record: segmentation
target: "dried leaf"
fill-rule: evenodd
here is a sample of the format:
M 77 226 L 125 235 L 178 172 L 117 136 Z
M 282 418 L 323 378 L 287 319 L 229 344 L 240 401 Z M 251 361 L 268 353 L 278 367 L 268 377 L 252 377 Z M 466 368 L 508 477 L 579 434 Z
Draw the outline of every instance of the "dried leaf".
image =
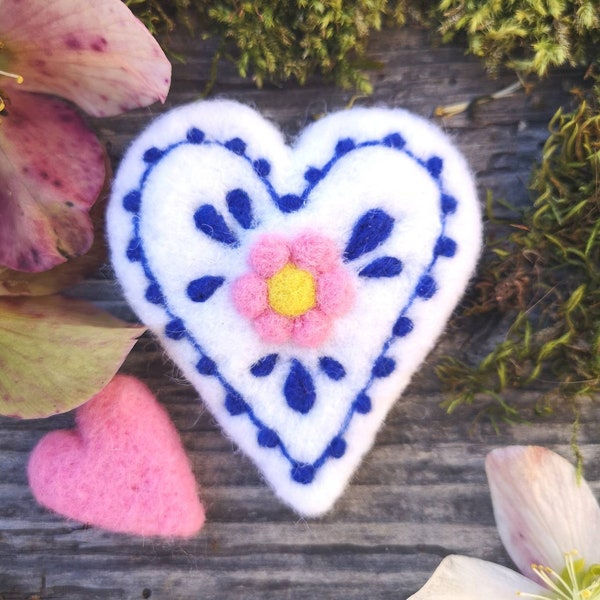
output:
M 92 243 L 93 233 L 88 211 L 101 192 L 105 178 L 104 150 L 79 113 L 61 100 L 27 93 L 11 92 L 11 103 L 6 114 L 0 117 L 0 247 L 0 265 L 19 271 L 37 272 L 49 269 L 87 251 Z
M 106 385 L 117 371 L 138 337 L 145 331 L 143 327 L 131 326 L 84 301 L 53 296 L 35 298 L 0 298 L 0 414 L 24 418 L 39 418 L 70 410 L 85 402 Z
M 0 12 L 2 16 L 0 35 L 7 58 L 5 69 L 23 77 L 22 90 L 48 93 L 71 100 L 91 116 L 109 116 L 165 100 L 170 86 L 171 66 L 157 42 L 142 24 L 120 0 L 105 0 L 93 2 L 82 2 L 78 0 L 27 0 L 0 0 Z

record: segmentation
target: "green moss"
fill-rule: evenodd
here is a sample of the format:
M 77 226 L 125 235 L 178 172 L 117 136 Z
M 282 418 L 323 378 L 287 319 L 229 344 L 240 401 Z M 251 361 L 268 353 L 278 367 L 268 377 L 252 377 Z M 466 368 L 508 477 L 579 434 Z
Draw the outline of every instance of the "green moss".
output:
M 372 87 L 364 68 L 376 66 L 366 60 L 366 48 L 370 34 L 380 29 L 384 21 L 400 24 L 404 22 L 408 11 L 405 0 L 256 0 L 252 1 L 224 0 L 217 2 L 202 0 L 174 0 L 168 3 L 157 0 L 124 0 L 127 4 L 155 35 L 169 34 L 178 23 L 196 23 L 201 33 L 215 36 L 229 43 L 230 50 L 224 54 L 234 62 L 242 76 L 250 76 L 259 87 L 266 82 L 278 83 L 292 79 L 303 85 L 309 76 L 318 74 L 342 87 L 369 93 Z
M 174 31 L 178 23 L 187 22 L 190 0 L 174 0 L 167 2 L 163 0 L 122 0 L 143 23 L 152 34 L 158 37 L 162 37 Z
M 510 316 L 511 323 L 503 340 L 475 367 L 454 357 L 445 357 L 438 366 L 437 372 L 451 397 L 445 406 L 451 411 L 463 404 L 476 404 L 509 420 L 518 419 L 519 413 L 502 398 L 502 393 L 513 388 L 531 387 L 539 392 L 531 408 L 539 412 L 549 412 L 558 399 L 568 400 L 600 390 L 600 105 L 597 96 L 582 101 L 572 113 L 557 112 L 550 123 L 550 135 L 544 146 L 541 164 L 534 170 L 530 186 L 535 198 L 533 208 L 513 220 L 495 221 L 496 238 L 487 240 L 488 255 L 476 284 L 477 298 L 467 311 L 465 319 L 494 311 Z
M 525 72 L 531 72 L 544 76 L 550 67 L 566 65 L 586 65 L 599 58 L 600 30 L 600 14 L 598 0 L 441 0 L 439 6 L 439 17 L 441 21 L 441 30 L 445 41 L 453 39 L 458 35 L 467 37 L 470 52 L 482 58 L 493 72 L 501 63 Z
M 426 25 L 434 31 L 438 27 L 444 41 L 466 39 L 470 52 L 481 57 L 492 72 L 502 65 L 544 76 L 552 66 L 587 65 L 600 59 L 600 12 L 597 0 L 247 0 L 123 0 L 153 33 L 164 40 L 179 24 L 202 35 L 212 35 L 228 43 L 228 50 L 222 54 L 235 63 L 241 75 L 252 77 L 259 87 L 268 81 L 278 83 L 292 79 L 304 84 L 309 76 L 318 74 L 346 88 L 353 88 L 360 92 L 371 92 L 367 69 L 376 66 L 365 59 L 369 37 L 384 25 L 404 25 L 408 20 Z

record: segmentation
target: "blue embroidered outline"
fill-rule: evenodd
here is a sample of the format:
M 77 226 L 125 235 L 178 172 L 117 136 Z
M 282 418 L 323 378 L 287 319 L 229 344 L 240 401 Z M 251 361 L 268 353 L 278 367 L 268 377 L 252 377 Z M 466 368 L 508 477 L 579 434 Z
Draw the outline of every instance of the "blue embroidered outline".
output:
M 406 148 L 404 138 L 398 133 L 392 133 L 382 138 L 358 143 L 348 138 L 339 140 L 332 157 L 322 168 L 309 167 L 305 173 L 307 184 L 300 196 L 291 195 L 279 196 L 268 178 L 271 164 L 263 158 L 252 160 L 246 153 L 247 145 L 239 137 L 224 142 L 208 140 L 199 128 L 190 127 L 185 139 L 161 149 L 152 146 L 143 153 L 143 159 L 147 164 L 137 188 L 126 193 L 122 199 L 124 209 L 132 214 L 134 234 L 127 247 L 126 256 L 132 262 L 140 262 L 152 293 L 145 296 L 148 301 L 162 306 L 169 319 L 164 334 L 172 340 L 186 339 L 200 356 L 195 368 L 202 375 L 215 377 L 226 391 L 225 406 L 231 416 L 246 414 L 257 430 L 257 441 L 262 448 L 278 448 L 290 465 L 292 479 L 301 484 L 310 484 L 318 471 L 329 458 L 341 458 L 345 453 L 347 443 L 344 437 L 356 413 L 367 414 L 372 407 L 368 392 L 376 379 L 389 376 L 395 367 L 395 361 L 385 355 L 396 339 L 411 334 L 414 325 L 407 313 L 417 298 L 427 300 L 435 294 L 437 287 L 431 273 L 439 257 L 451 258 L 456 248 L 454 240 L 445 236 L 447 217 L 456 211 L 458 201 L 444 190 L 440 177 L 443 169 L 443 160 L 435 155 L 427 160 L 419 158 Z M 425 169 L 439 190 L 441 231 L 434 246 L 432 259 L 422 273 L 406 303 L 400 312 L 372 367 L 370 377 L 352 402 L 338 431 L 318 458 L 312 464 L 295 460 L 277 433 L 260 420 L 241 395 L 224 377 L 215 363 L 186 328 L 184 322 L 169 308 L 156 278 L 149 265 L 140 234 L 140 211 L 145 184 L 156 165 L 173 151 L 184 145 L 201 145 L 216 146 L 228 151 L 249 163 L 276 206 L 284 213 L 294 212 L 304 207 L 312 190 L 323 180 L 337 163 L 348 154 L 361 149 L 380 146 L 400 152 Z M 291 198 L 292 205 L 281 202 Z

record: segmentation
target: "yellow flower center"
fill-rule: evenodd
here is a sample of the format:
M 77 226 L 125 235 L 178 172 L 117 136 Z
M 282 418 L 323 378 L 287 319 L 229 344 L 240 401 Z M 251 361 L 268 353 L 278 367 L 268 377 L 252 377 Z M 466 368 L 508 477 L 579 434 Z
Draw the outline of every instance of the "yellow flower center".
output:
M 517 592 L 517 596 L 539 600 L 600 600 L 600 565 L 594 564 L 586 569 L 584 558 L 577 558 L 578 553 L 575 551 L 565 554 L 565 566 L 560 574 L 550 568 L 542 565 L 532 565 L 532 569 L 543 582 L 548 589 L 548 594 L 542 595 L 521 592 Z
M 315 306 L 316 302 L 316 288 L 313 276 L 306 270 L 299 269 L 292 263 L 288 263 L 267 281 L 269 304 L 275 311 L 285 316 L 292 317 L 300 316 Z

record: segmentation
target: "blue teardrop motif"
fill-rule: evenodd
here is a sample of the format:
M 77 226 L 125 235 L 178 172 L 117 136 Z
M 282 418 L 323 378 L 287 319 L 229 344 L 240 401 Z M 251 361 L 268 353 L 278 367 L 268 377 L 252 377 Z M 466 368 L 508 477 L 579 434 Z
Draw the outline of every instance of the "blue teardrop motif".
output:
M 394 224 L 394 219 L 381 209 L 371 209 L 361 216 L 354 226 L 350 240 L 345 250 L 344 255 L 346 261 L 352 261 L 373 250 L 383 243 L 391 234 Z

